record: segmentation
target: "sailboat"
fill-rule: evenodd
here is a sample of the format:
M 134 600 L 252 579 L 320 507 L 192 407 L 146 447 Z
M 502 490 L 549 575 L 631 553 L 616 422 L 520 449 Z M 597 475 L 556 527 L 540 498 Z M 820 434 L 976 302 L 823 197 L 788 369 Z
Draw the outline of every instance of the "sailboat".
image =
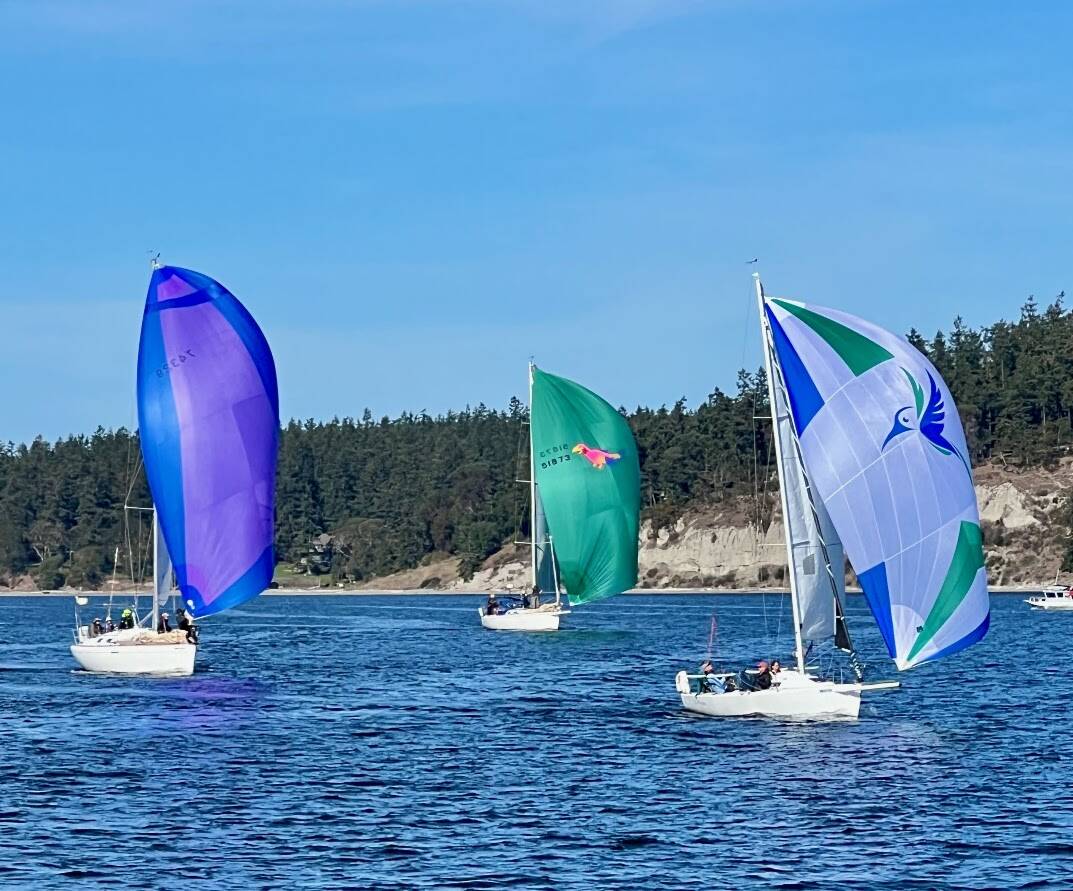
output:
M 153 510 L 152 542 L 153 558 L 153 586 L 151 611 L 145 618 L 139 616 L 137 598 L 131 606 L 131 628 L 119 627 L 112 631 L 103 631 L 92 624 L 82 624 L 76 605 L 75 643 L 71 647 L 71 653 L 84 671 L 99 673 L 185 676 L 193 672 L 196 650 L 196 637 L 178 629 L 164 633 L 158 633 L 160 613 L 172 590 L 172 569 L 161 533 L 157 515 Z M 85 606 L 88 601 L 84 598 L 76 598 L 76 604 Z M 110 599 L 107 616 L 110 622 L 112 608 Z
M 713 716 L 858 716 L 862 693 L 899 686 L 896 681 L 866 683 L 844 619 L 844 554 L 852 565 L 891 659 L 901 671 L 957 653 L 986 636 L 990 615 L 980 522 L 964 433 L 948 388 L 933 365 L 907 341 L 857 317 L 835 310 L 766 296 L 759 275 L 754 275 L 769 391 L 788 562 L 795 638 L 795 666 L 776 675 L 769 688 L 720 691 L 721 681 L 679 671 L 675 683 L 685 709 Z M 811 649 L 829 642 L 849 655 L 850 679 L 845 670 L 821 676 L 809 661 Z
M 635 441 L 626 419 L 600 396 L 570 380 L 545 372 L 529 363 L 530 429 L 530 469 L 531 591 L 517 604 L 501 604 L 494 613 L 483 607 L 479 611 L 483 627 L 497 630 L 558 631 L 561 617 L 570 613 L 567 604 L 575 606 L 626 591 L 636 583 L 640 493 L 639 459 Z
M 92 626 L 77 625 L 72 655 L 82 668 L 91 672 L 188 675 L 193 673 L 196 647 L 184 632 L 157 634 L 159 611 L 171 590 L 172 573 L 184 606 L 192 620 L 199 620 L 246 602 L 269 586 L 273 574 L 274 498 L 279 429 L 277 380 L 272 355 L 265 337 L 245 307 L 220 282 L 191 270 L 154 263 L 143 318 L 137 368 L 139 432 L 142 455 L 154 509 L 154 593 L 152 615 L 126 629 L 96 635 Z

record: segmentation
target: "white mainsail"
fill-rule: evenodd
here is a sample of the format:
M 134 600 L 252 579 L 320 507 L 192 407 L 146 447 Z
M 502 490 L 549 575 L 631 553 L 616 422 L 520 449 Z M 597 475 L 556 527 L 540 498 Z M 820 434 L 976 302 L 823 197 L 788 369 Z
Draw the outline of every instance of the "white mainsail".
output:
M 533 545 L 536 555 L 534 565 L 534 582 L 540 589 L 542 593 L 558 593 L 558 587 L 554 564 L 554 557 L 546 518 L 538 487 L 534 484 L 531 489 L 531 495 L 535 500 L 534 522 L 532 536 Z
M 787 402 L 783 383 L 776 365 L 771 388 L 774 394 L 773 415 L 782 456 L 780 486 L 785 489 L 784 518 L 787 529 L 789 568 L 794 577 L 802 640 L 806 642 L 823 640 L 835 636 L 836 596 L 844 604 L 845 590 L 844 551 L 824 504 L 809 487 L 792 424 L 792 416 Z
M 154 622 L 156 613 L 156 608 L 165 604 L 173 588 L 173 568 L 169 552 L 160 528 L 158 515 L 154 509 L 153 516 L 153 555 L 154 577 Z
M 770 405 L 775 433 L 775 446 L 788 564 L 795 639 L 795 658 L 799 672 L 805 670 L 806 643 L 833 637 L 836 631 L 837 598 L 844 597 L 844 555 L 841 543 L 822 502 L 811 490 L 793 425 L 793 417 L 788 403 L 786 387 L 774 348 L 771 331 L 764 312 L 765 298 L 760 280 L 755 278 Z

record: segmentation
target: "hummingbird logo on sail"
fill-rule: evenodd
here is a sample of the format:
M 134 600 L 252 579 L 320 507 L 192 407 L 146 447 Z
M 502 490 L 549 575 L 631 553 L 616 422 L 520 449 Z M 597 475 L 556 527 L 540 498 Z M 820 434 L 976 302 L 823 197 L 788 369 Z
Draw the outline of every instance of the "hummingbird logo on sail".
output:
M 971 476 L 968 463 L 958 449 L 944 436 L 945 410 L 943 397 L 932 375 L 928 371 L 929 391 L 926 404 L 923 388 L 906 368 L 901 368 L 912 388 L 914 403 L 898 409 L 895 413 L 892 426 L 883 443 L 881 451 L 893 440 L 904 433 L 916 430 L 940 453 L 946 455 L 956 455 Z
M 581 455 L 588 460 L 595 469 L 602 470 L 609 464 L 614 463 L 621 459 L 621 454 L 616 452 L 610 452 L 599 448 L 591 447 L 583 443 L 579 443 L 572 449 L 572 453 Z

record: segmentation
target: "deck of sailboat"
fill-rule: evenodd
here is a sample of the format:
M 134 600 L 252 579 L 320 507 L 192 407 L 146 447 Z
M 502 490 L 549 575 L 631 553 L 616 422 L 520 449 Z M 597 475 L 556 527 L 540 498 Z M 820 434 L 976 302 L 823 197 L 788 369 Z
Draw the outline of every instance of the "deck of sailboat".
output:
M 790 669 L 782 671 L 770 688 L 762 690 L 735 690 L 727 692 L 704 692 L 698 688 L 705 675 L 691 675 L 681 671 L 676 678 L 676 685 L 684 708 L 694 713 L 718 717 L 769 717 L 799 719 L 856 719 L 859 715 L 862 692 L 894 689 L 900 686 L 899 682 L 849 683 L 825 679 Z M 695 690 L 693 681 L 699 685 Z
M 552 602 L 533 608 L 517 607 L 501 613 L 490 615 L 482 608 L 478 609 L 482 626 L 490 630 L 545 631 L 555 631 L 559 629 L 561 616 L 569 614 L 570 611 L 558 603 Z
M 70 646 L 71 655 L 83 671 L 97 674 L 169 676 L 187 676 L 193 673 L 197 647 L 187 639 L 186 632 L 177 630 L 161 633 L 144 625 L 121 629 L 91 637 L 88 626 L 79 627 L 75 643 Z

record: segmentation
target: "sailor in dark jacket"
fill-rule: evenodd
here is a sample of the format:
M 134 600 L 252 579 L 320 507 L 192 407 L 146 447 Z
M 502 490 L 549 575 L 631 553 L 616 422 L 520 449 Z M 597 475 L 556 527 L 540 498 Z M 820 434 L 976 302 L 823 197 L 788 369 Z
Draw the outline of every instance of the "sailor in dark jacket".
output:
M 186 633 L 187 643 L 196 644 L 198 635 L 197 628 L 191 620 L 189 615 L 182 607 L 178 607 L 176 611 L 177 615 L 177 629 Z
M 757 670 L 751 680 L 752 685 L 755 690 L 765 690 L 770 688 L 772 682 L 771 675 L 768 663 L 764 660 L 760 660 L 757 665 Z

